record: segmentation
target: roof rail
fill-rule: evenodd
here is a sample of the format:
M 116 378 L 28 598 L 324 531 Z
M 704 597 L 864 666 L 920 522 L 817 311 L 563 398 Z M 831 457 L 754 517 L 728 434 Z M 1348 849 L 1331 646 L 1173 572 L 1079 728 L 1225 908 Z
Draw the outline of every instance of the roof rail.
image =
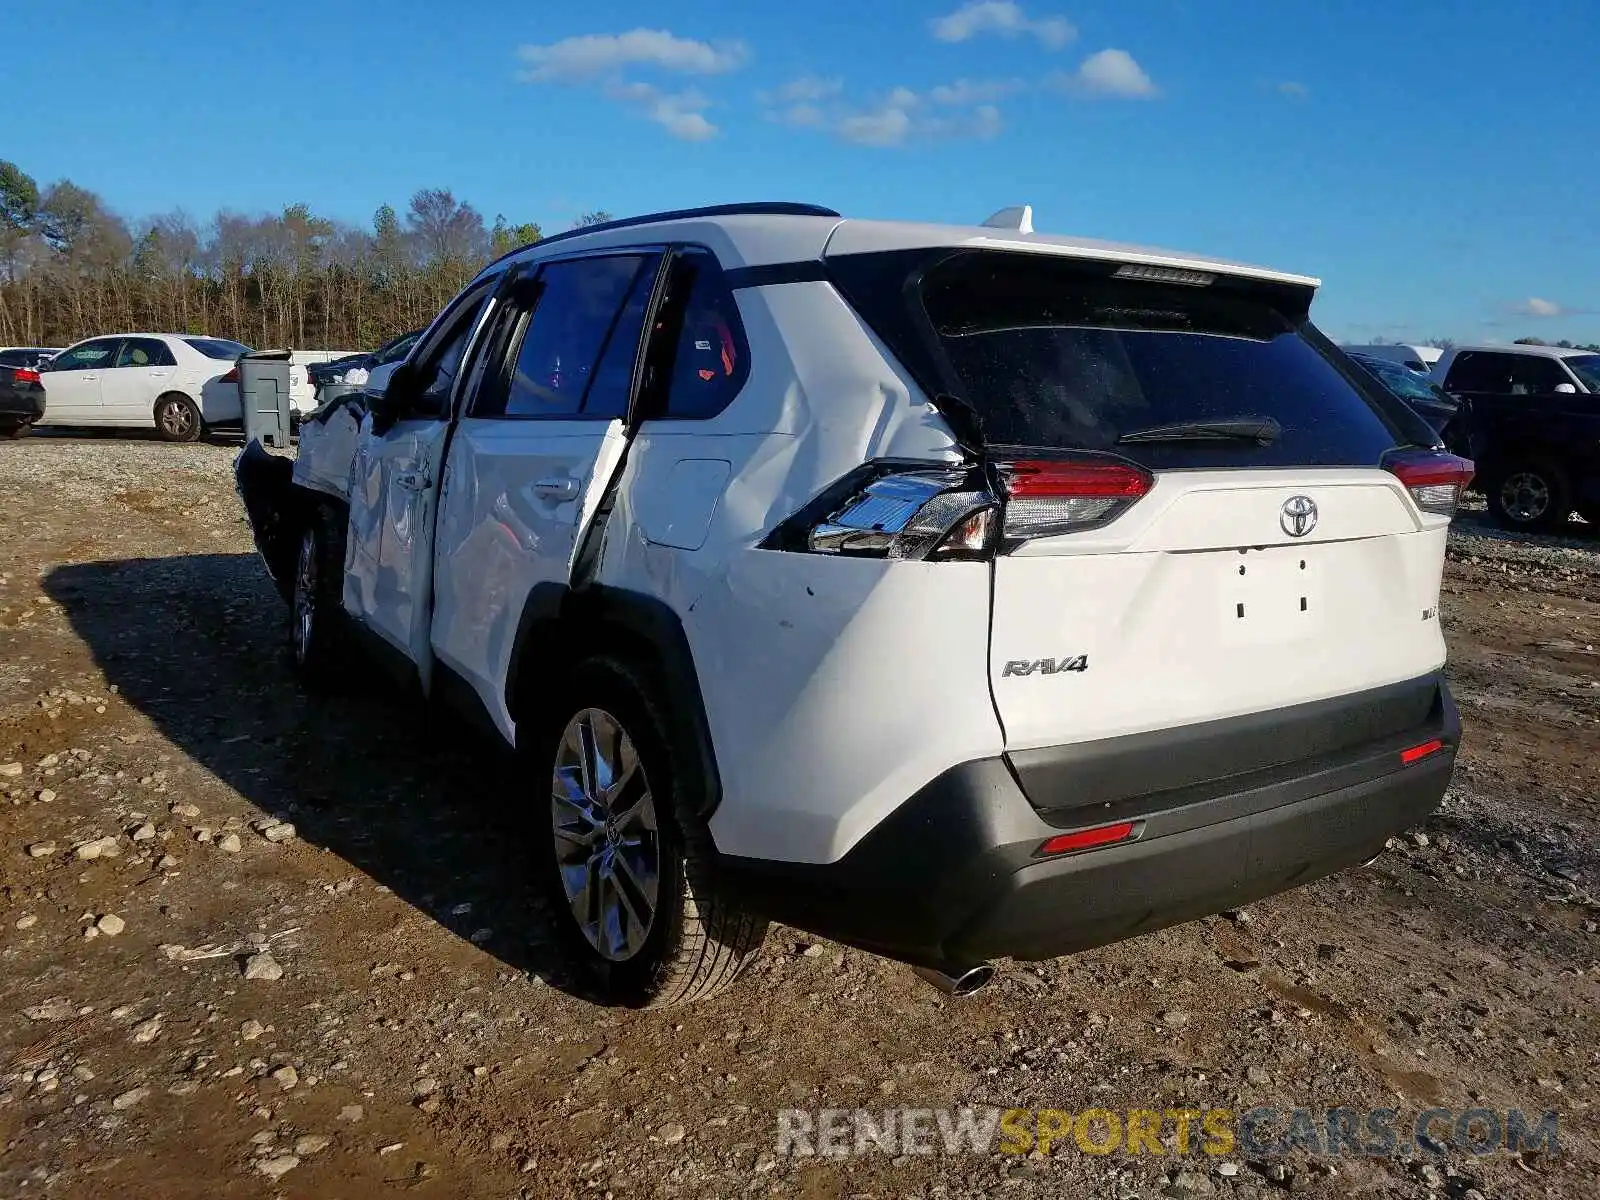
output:
M 829 208 L 800 202 L 766 201 L 759 202 L 734 203 L 665 211 L 621 218 L 564 231 L 515 248 L 486 265 L 485 270 L 516 255 L 532 245 L 541 245 L 585 235 L 668 221 L 737 215 L 800 216 L 839 218 L 842 214 Z

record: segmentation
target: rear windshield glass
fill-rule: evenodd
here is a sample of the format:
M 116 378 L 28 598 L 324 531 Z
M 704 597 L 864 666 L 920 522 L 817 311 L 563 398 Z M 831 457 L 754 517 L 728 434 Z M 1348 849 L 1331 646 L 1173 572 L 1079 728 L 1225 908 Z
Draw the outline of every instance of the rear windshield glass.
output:
M 988 444 L 1116 452 L 1155 467 L 1330 465 L 1374 465 L 1384 452 L 1403 440 L 1392 412 L 1386 417 L 1353 380 L 1314 345 L 1310 331 L 1278 308 L 1268 293 L 1111 278 L 1110 268 L 1033 254 L 962 252 L 935 265 L 923 277 L 920 296 L 953 389 L 975 409 Z M 1236 418 L 1276 421 L 1281 430 L 1273 441 L 1195 439 L 1128 442 L 1122 438 L 1161 427 Z
M 207 357 L 219 360 L 231 360 L 252 352 L 250 348 L 239 343 L 222 339 L 200 338 L 185 338 L 185 342 L 191 347 Z

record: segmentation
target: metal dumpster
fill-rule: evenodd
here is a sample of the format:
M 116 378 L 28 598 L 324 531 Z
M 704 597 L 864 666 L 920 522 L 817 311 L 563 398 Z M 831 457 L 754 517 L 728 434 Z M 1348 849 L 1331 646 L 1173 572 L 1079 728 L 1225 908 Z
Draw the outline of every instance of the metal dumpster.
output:
M 285 448 L 290 445 L 293 410 L 290 389 L 291 356 L 289 350 L 256 352 L 241 357 L 238 362 L 242 421 L 245 441 L 258 440 L 265 446 Z

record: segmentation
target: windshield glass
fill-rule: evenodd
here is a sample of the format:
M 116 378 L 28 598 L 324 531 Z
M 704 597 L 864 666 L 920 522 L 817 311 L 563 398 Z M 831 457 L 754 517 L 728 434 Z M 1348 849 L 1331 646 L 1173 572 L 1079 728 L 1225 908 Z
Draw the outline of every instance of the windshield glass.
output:
M 1379 377 L 1382 382 L 1403 399 L 1437 402 L 1442 400 L 1448 402 L 1448 397 L 1435 389 L 1427 380 L 1403 365 L 1364 357 L 1357 357 L 1358 362 Z
M 250 347 L 236 342 L 223 339 L 199 338 L 185 338 L 185 342 L 191 347 L 207 357 L 219 360 L 232 360 L 252 352 Z
M 1565 364 L 1578 378 L 1589 392 L 1600 393 L 1600 354 L 1588 354 L 1564 358 Z
M 1104 271 L 1041 255 L 980 252 L 957 255 L 929 271 L 922 290 L 927 315 L 989 443 L 1100 451 L 1113 449 L 1155 466 L 1373 465 L 1397 438 L 1362 392 L 1268 298 L 1251 292 L 1110 278 Z M 1157 426 L 1243 417 L 1275 419 L 1282 432 L 1268 447 L 1249 443 L 1119 446 L 1122 434 Z

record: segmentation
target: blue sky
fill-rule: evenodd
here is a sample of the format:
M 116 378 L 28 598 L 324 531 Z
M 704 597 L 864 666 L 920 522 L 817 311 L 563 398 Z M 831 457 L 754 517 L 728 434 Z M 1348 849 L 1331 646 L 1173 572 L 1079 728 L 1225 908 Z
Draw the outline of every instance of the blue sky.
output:
M 1270 4 L 1254 0 L 980 0 L 808 0 L 807 4 L 490 2 L 291 0 L 223 6 L 171 0 L 70 0 L 8 11 L 3 156 L 44 182 L 69 176 L 130 218 L 177 208 L 206 217 L 222 206 L 253 213 L 304 200 L 323 213 L 363 225 L 382 201 L 402 208 L 417 187 L 447 187 L 485 213 L 562 228 L 591 207 L 620 214 L 737 199 L 807 199 L 859 216 L 977 222 L 1007 204 L 1032 203 L 1037 228 L 1181 247 L 1308 272 L 1326 280 L 1314 315 L 1337 338 L 1600 338 L 1600 225 L 1595 117 L 1600 110 L 1600 8 L 1591 0 L 1544 0 L 1519 12 L 1458 0 Z

